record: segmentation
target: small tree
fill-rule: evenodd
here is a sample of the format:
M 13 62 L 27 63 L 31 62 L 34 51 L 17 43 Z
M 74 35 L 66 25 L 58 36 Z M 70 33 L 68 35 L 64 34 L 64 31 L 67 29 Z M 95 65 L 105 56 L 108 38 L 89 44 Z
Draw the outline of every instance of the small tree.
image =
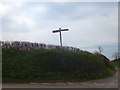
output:
M 98 48 L 98 52 L 101 54 L 103 51 L 103 49 L 100 45 Z
M 113 54 L 114 59 L 115 58 L 116 59 L 120 58 L 120 53 L 116 52 Z

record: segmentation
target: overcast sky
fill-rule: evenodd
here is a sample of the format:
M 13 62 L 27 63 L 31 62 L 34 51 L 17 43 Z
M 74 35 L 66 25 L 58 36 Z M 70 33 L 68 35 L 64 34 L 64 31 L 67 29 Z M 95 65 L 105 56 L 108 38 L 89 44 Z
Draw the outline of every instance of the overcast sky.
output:
M 113 57 L 112 58 L 113 53 L 117 52 L 118 48 L 118 3 L 116 2 L 20 2 L 16 3 L 12 2 L 2 2 L 4 3 L 0 3 L 0 17 L 1 19 L 0 26 L 2 34 L 2 40 L 15 41 L 15 40 L 20 41 L 24 41 L 37 42 L 42 43 L 59 45 L 59 34 L 57 33 L 52 33 L 53 30 L 56 30 L 60 28 L 68 28 L 69 30 L 70 31 L 62 32 L 63 41 L 63 45 L 66 46 L 70 46 L 77 47 L 81 49 L 93 52 L 97 50 L 98 46 L 100 46 L 104 49 L 103 54 L 105 54 L 108 58 L 112 59 Z

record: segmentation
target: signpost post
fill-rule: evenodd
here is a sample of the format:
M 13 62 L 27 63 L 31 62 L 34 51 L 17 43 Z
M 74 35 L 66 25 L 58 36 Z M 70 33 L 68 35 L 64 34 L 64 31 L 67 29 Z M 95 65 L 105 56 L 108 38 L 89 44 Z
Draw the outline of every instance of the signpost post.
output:
M 60 34 L 60 45 L 62 48 L 62 36 L 61 31 L 68 31 L 68 29 L 63 29 L 59 28 L 59 30 L 54 30 L 53 33 L 55 33 L 59 32 Z

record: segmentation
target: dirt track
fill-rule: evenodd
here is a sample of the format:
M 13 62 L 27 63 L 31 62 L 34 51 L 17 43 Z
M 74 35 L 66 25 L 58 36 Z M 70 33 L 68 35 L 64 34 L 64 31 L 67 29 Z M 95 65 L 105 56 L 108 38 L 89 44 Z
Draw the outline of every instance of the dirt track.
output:
M 118 70 L 117 70 L 116 74 L 114 76 L 103 79 L 90 81 L 84 82 L 73 82 L 75 83 L 71 82 L 63 83 L 57 83 L 59 82 L 55 83 L 37 83 L 23 84 L 4 84 L 3 83 L 2 88 L 118 88 L 118 71 L 120 71 L 120 69 Z

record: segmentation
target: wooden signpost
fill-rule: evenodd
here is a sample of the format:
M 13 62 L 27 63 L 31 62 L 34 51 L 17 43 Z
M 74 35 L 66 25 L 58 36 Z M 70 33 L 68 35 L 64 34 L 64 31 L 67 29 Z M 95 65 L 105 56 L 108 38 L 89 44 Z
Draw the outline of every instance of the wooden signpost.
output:
M 63 29 L 59 28 L 59 30 L 54 30 L 53 33 L 55 33 L 59 32 L 60 34 L 60 45 L 62 48 L 62 36 L 61 31 L 68 31 L 68 29 Z

